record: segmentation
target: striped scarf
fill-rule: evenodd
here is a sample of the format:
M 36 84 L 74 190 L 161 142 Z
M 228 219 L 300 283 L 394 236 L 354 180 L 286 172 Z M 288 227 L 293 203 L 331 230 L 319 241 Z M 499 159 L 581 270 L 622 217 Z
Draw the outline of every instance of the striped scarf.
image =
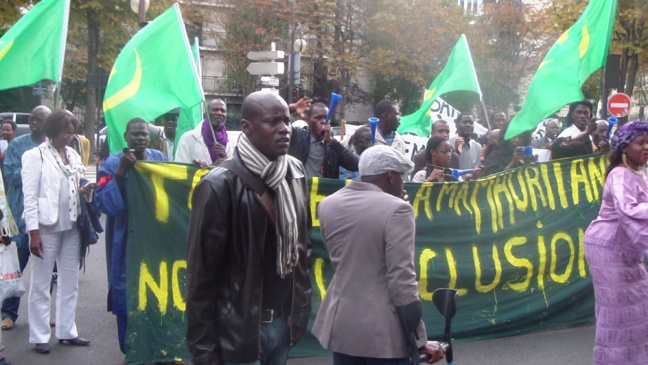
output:
M 272 161 L 256 149 L 243 132 L 240 136 L 236 147 L 243 162 L 247 168 L 262 179 L 275 193 L 276 218 L 275 227 L 277 238 L 277 273 L 283 278 L 291 272 L 299 258 L 298 247 L 298 227 L 293 198 L 288 183 L 285 178 L 288 168 L 288 160 L 285 154 Z

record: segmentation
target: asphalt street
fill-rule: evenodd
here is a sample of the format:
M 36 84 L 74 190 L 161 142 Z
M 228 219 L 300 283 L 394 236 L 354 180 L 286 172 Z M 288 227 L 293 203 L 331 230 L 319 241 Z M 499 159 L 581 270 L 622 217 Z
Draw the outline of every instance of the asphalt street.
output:
M 47 364 L 52 365 L 115 365 L 124 361 L 124 356 L 119 350 L 115 318 L 112 314 L 106 311 L 107 283 L 103 233 L 98 243 L 92 246 L 85 270 L 81 272 L 79 283 L 79 300 L 77 308 L 77 325 L 80 336 L 92 340 L 89 347 L 77 347 L 58 344 L 53 331 L 50 343 L 53 349 L 49 355 L 42 355 L 33 351 L 33 345 L 28 343 L 27 307 L 27 293 L 23 298 L 18 321 L 13 330 L 2 332 L 2 342 L 6 346 L 5 355 L 15 365 Z M 563 364 L 591 364 L 594 335 L 594 323 L 587 323 L 582 325 L 537 333 L 483 341 L 458 343 L 454 344 L 454 365 L 466 364 L 507 365 L 523 364 L 528 365 Z M 330 356 L 321 357 L 290 359 L 288 365 L 327 365 L 333 363 Z M 29 264 L 25 272 L 25 284 L 28 289 L 29 277 Z

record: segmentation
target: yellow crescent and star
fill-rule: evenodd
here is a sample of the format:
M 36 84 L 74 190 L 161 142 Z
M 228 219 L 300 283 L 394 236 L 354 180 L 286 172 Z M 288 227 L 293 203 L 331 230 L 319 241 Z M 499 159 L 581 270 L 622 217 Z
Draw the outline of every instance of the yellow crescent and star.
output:
M 121 89 L 105 100 L 103 104 L 103 108 L 104 112 L 116 107 L 128 99 L 135 95 L 138 91 L 140 87 L 142 78 L 142 69 L 139 54 L 136 49 L 134 49 L 135 57 L 135 71 L 133 77 L 129 83 Z M 119 71 L 115 68 L 113 68 L 109 80 Z
M 425 90 L 424 97 L 423 105 L 425 105 L 431 98 L 435 96 L 436 87 L 430 90 Z M 429 107 L 428 107 L 425 114 L 427 116 L 431 116 L 431 112 Z
M 584 26 L 583 24 L 579 45 L 579 58 L 582 59 L 586 54 L 589 48 L 590 42 L 590 38 L 589 31 L 587 26 L 587 22 L 586 20 Z M 570 28 L 562 34 L 556 42 L 557 45 L 562 45 L 570 36 L 570 32 L 572 28 Z M 554 61 L 553 59 L 549 59 L 543 61 L 539 67 L 539 69 L 550 63 Z
M 11 40 L 8 44 L 8 45 L 3 48 L 0 52 L 0 61 L 4 58 L 7 53 L 11 48 L 14 42 L 14 40 Z M 3 43 L 5 42 L 0 42 L 0 47 Z

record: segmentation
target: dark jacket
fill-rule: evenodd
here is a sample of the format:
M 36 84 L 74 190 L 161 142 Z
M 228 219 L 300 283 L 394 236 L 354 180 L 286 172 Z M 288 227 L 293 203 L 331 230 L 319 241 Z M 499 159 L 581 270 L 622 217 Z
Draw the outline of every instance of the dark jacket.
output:
M 509 146 L 505 142 L 505 146 L 493 146 L 492 150 L 489 146 L 490 154 L 484 159 L 483 165 L 482 176 L 486 176 L 500 172 L 506 170 L 506 168 L 512 161 L 514 153 L 514 149 Z
M 225 362 L 243 363 L 257 360 L 259 354 L 263 272 L 262 265 L 267 225 L 272 224 L 256 197 L 254 191 L 247 187 L 240 178 L 231 171 L 218 166 L 203 178 L 195 188 L 187 248 L 188 252 L 187 297 L 186 313 L 187 317 L 187 342 L 194 365 L 208 364 L 215 365 Z M 310 245 L 309 238 L 310 222 L 307 186 L 303 166 L 290 156 L 287 178 L 294 199 L 299 231 L 299 261 L 292 273 L 292 295 L 290 307 L 290 346 L 294 346 L 306 331 L 311 309 L 311 286 L 309 277 L 310 261 Z M 235 153 L 231 160 L 246 170 L 237 153 Z
M 570 138 L 557 138 L 552 146 L 551 151 L 552 160 L 587 155 L 594 153 L 592 143 L 589 138 L 584 138 L 577 142 L 571 145 L 564 146 L 563 143 L 570 140 Z
M 323 177 L 336 179 L 339 178 L 339 168 L 340 166 L 352 172 L 358 171 L 358 166 L 359 158 L 350 150 L 346 148 L 338 141 L 334 140 L 331 144 L 325 143 L 325 149 L 323 165 Z M 292 127 L 291 139 L 288 154 L 298 159 L 303 165 L 307 161 L 310 150 L 310 132 L 309 127 L 300 128 Z

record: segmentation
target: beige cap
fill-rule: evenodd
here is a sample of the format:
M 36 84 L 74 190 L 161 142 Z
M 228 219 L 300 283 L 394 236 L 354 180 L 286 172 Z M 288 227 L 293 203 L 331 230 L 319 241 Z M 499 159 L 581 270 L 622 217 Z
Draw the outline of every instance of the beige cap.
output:
M 392 171 L 402 174 L 406 173 L 412 170 L 415 165 L 402 154 L 389 146 L 382 145 L 378 145 L 369 148 L 362 153 L 359 163 L 359 170 L 360 176 L 371 176 L 383 174 Z

